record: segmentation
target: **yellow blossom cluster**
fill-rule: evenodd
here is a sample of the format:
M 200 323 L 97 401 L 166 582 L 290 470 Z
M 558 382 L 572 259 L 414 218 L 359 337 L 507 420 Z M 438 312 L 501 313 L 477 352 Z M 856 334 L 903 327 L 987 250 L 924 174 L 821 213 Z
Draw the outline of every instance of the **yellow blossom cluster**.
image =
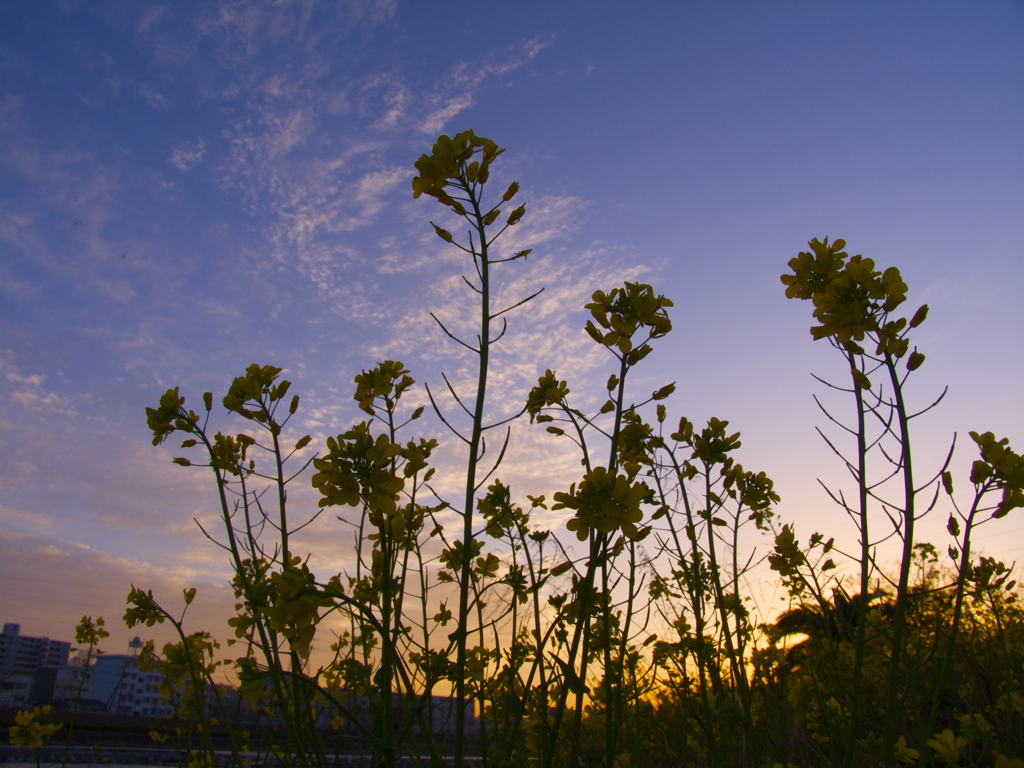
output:
M 36 707 L 29 711 L 19 711 L 15 717 L 15 725 L 10 728 L 9 737 L 12 745 L 17 747 L 40 748 L 46 740 L 62 727 L 62 723 L 44 723 L 40 720 L 51 712 L 51 707 L 47 705 L 42 707 Z
M 576 511 L 576 515 L 568 521 L 567 528 L 575 533 L 580 541 L 586 540 L 593 528 L 606 535 L 620 529 L 627 538 L 635 540 L 641 535 L 636 525 L 642 518 L 641 504 L 650 500 L 651 490 L 643 483 L 631 484 L 624 475 L 612 475 L 605 467 L 596 467 L 585 475 L 578 487 L 573 483 L 568 493 L 556 493 L 553 509 L 569 508 Z

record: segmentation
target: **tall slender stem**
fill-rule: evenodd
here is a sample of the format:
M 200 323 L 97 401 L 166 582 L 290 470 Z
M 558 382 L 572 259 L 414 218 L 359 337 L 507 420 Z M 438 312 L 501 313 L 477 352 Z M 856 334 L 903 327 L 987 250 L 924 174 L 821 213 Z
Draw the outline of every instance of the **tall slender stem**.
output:
M 903 397 L 902 387 L 895 361 L 890 354 L 886 352 L 885 363 L 891 381 L 899 431 L 900 449 L 900 465 L 902 470 L 904 501 L 901 536 L 903 540 L 903 548 L 897 592 L 886 702 L 886 716 L 884 744 L 886 765 L 891 768 L 895 765 L 896 760 L 894 748 L 900 724 L 899 690 L 909 588 L 909 578 L 913 555 L 915 513 L 915 491 L 913 477 L 909 428 L 909 420 Z
M 843 764 L 848 768 L 852 768 L 863 703 L 862 672 L 865 652 L 870 564 L 870 549 L 868 503 L 867 454 L 865 413 L 863 391 L 854 381 L 854 392 L 856 403 L 857 435 L 858 518 L 860 538 L 860 567 L 858 620 L 856 632 L 851 713 L 845 741 Z M 849 351 L 845 351 L 851 371 L 856 369 L 857 363 L 855 355 Z
M 484 220 L 476 187 L 470 184 L 463 173 L 461 182 L 470 199 L 474 224 L 479 240 L 479 253 L 473 248 L 473 255 L 477 262 L 480 285 L 480 328 L 478 352 L 478 376 L 466 476 L 462 534 L 463 556 L 461 565 L 457 641 L 457 669 L 466 670 L 469 611 L 470 580 L 472 576 L 473 513 L 475 504 L 477 467 L 484 421 L 490 342 L 490 266 Z M 465 732 L 466 684 L 464 673 L 456 678 L 456 732 L 454 748 L 454 763 L 459 768 L 463 765 Z

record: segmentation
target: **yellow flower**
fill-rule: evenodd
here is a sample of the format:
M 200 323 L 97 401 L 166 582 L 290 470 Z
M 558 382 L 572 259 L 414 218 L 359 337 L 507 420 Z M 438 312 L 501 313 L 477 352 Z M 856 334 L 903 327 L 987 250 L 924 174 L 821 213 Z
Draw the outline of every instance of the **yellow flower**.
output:
M 948 765 L 956 765 L 968 743 L 963 737 L 957 736 L 949 729 L 945 729 L 941 734 L 937 734 L 936 738 L 928 740 L 928 745 L 941 757 L 945 760 Z
M 556 493 L 552 510 L 567 508 L 576 510 L 576 515 L 567 522 L 567 528 L 575 533 L 580 541 L 586 540 L 592 528 L 597 528 L 601 533 L 609 534 L 620 529 L 627 538 L 636 540 L 640 534 L 635 524 L 642 520 L 641 504 L 648 501 L 652 493 L 644 483 L 631 484 L 624 475 L 612 475 L 605 467 L 596 467 L 584 477 L 578 488 L 573 484 L 568 493 Z
M 109 636 L 109 632 L 104 629 L 105 620 L 101 617 L 97 618 L 94 622 L 90 616 L 83 616 L 79 624 L 76 628 L 76 642 L 84 645 L 95 646 L 103 639 Z
M 62 727 L 62 723 L 54 723 L 44 724 L 38 721 L 41 717 L 49 714 L 51 707 L 47 705 L 42 707 L 37 707 L 30 711 L 20 711 L 16 714 L 15 725 L 11 727 L 9 733 L 11 744 L 18 747 L 40 748 L 46 740 Z
M 914 763 L 921 755 L 918 750 L 907 747 L 905 736 L 900 736 L 894 748 L 895 756 L 898 761 L 908 764 Z

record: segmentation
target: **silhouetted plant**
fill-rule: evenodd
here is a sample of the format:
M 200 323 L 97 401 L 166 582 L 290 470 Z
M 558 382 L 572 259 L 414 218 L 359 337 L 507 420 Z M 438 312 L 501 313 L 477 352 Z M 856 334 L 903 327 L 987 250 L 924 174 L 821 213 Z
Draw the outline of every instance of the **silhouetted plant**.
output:
M 232 382 L 221 403 L 245 428 L 231 435 L 213 429 L 213 393 L 203 394 L 204 416 L 187 409 L 176 387 L 146 413 L 155 446 L 175 434 L 205 455 L 173 461 L 214 472 L 224 530 L 217 542 L 232 560 L 237 614 L 229 621 L 242 652 L 228 665 L 245 699 L 279 728 L 259 754 L 298 768 L 333 766 L 342 750 L 360 749 L 376 765 L 395 766 L 403 754 L 415 764 L 444 765 L 449 745 L 434 726 L 449 717 L 453 762 L 461 767 L 472 745 L 467 714 L 476 706 L 482 727 L 476 743 L 484 766 L 534 765 L 851 766 L 984 758 L 1003 761 L 1020 743 L 1023 639 L 1007 565 L 970 555 L 970 535 L 986 514 L 998 518 L 1024 503 L 1021 461 L 1003 439 L 971 433 L 983 454 L 972 473 L 976 502 L 949 518 L 956 572 L 943 578 L 934 549 L 915 541 L 915 523 L 953 489 L 947 462 L 923 485 L 913 473 L 910 425 L 917 415 L 904 400 L 905 378 L 925 360 L 906 335 L 925 320 L 927 306 L 908 319 L 894 317 L 908 290 L 898 271 L 843 252 L 846 243 L 813 240 L 783 278 L 789 296 L 814 302 L 814 339 L 828 339 L 847 361 L 850 383 L 827 386 L 852 396 L 856 412 L 851 426 L 825 414 L 856 441 L 849 454 L 825 437 L 855 479 L 856 493 L 829 492 L 856 525 L 860 548 L 847 556 L 817 532 L 805 543 L 775 516 L 780 499 L 770 478 L 739 464 L 740 434 L 724 419 L 669 421 L 667 405 L 675 384 L 637 395 L 634 372 L 672 329 L 671 301 L 648 285 L 630 282 L 592 295 L 586 331 L 609 354 L 610 375 L 593 412 L 582 411 L 568 381 L 547 369 L 511 417 L 489 418 L 490 353 L 507 331 L 505 316 L 540 293 L 495 307 L 495 269 L 530 253 L 494 256 L 494 241 L 524 217 L 524 205 L 501 211 L 519 192 L 511 183 L 494 205 L 484 201 L 492 165 L 503 149 L 470 131 L 439 139 L 416 163 L 413 196 L 430 195 L 469 227 L 465 242 L 435 223 L 435 234 L 467 255 L 474 268 L 464 281 L 479 302 L 475 341 L 460 339 L 435 316 L 442 333 L 474 355 L 476 387 L 466 394 L 441 375 L 456 410 L 448 414 L 429 386 L 424 392 L 437 417 L 467 451 L 459 500 L 441 497 L 431 464 L 439 440 L 407 433 L 426 408 L 407 402 L 416 382 L 401 361 L 385 361 L 354 376 L 354 399 L 369 418 L 328 439 L 321 452 L 293 467 L 293 459 L 312 439 L 285 437 L 300 403 L 277 367 L 253 365 Z M 208 726 L 214 710 L 230 721 L 213 683 L 215 642 L 206 633 L 190 633 L 147 592 L 132 588 L 128 623 L 171 621 L 180 639 L 153 658 L 196 723 L 199 743 L 186 759 L 213 764 L 218 758 Z M 511 450 L 508 423 L 524 414 L 579 452 L 582 473 L 552 495 L 520 504 L 496 472 Z M 295 552 L 294 535 L 329 507 L 356 532 L 351 568 L 317 578 L 311 556 Z M 752 616 L 746 578 L 766 559 L 789 592 L 792 608 L 765 627 Z M 311 467 L 320 509 L 297 519 L 288 506 L 288 486 Z M 579 553 L 533 521 L 547 509 L 567 511 Z M 310 651 L 331 614 L 345 627 L 331 639 L 331 657 L 314 668 Z M 903 544 L 893 577 L 876 560 L 875 547 L 893 535 Z M 251 740 L 233 730 L 230 761 L 241 766 Z M 761 553 L 746 531 L 771 537 L 772 548 Z M 450 685 L 454 698 L 446 709 L 432 695 Z M 1010 672 L 1009 684 L 986 678 L 1001 666 Z M 952 685 L 961 674 L 972 678 L 974 688 Z M 445 531 L 444 515 L 457 519 L 457 531 Z

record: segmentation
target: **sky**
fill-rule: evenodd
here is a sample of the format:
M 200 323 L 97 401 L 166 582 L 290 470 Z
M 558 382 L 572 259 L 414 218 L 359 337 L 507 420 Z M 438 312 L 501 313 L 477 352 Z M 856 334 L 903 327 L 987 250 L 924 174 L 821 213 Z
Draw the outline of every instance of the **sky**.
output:
M 530 259 L 499 270 L 500 297 L 512 301 L 544 287 L 528 310 L 513 314 L 493 367 L 492 415 L 514 412 L 545 368 L 568 379 L 578 408 L 598 408 L 611 361 L 582 332 L 590 293 L 638 279 L 673 300 L 673 329 L 635 376 L 635 398 L 674 381 L 669 420 L 723 418 L 744 435 L 740 462 L 775 479 L 779 520 L 850 545 L 855 532 L 818 483 L 849 487 L 840 465 L 815 430 L 836 434 L 813 401 L 817 394 L 842 418 L 851 408 L 811 376 L 842 381 L 842 362 L 824 342 L 812 342 L 810 306 L 786 298 L 779 277 L 810 238 L 845 238 L 851 251 L 899 268 L 910 288 L 906 311 L 928 302 L 932 312 L 912 340 L 928 358 L 907 387 L 918 410 L 949 389 L 941 405 L 915 422 L 914 443 L 921 481 L 938 468 L 956 434 L 957 499 L 969 502 L 970 430 L 989 431 L 1024 446 L 1024 5 L 1014 0 L 966 2 L 415 2 L 411 0 L 106 2 L 15 0 L 0 7 L 0 621 L 20 623 L 24 634 L 70 639 L 81 615 L 104 616 L 113 632 L 105 650 L 120 652 L 132 633 L 118 624 L 131 583 L 174 607 L 187 586 L 200 588 L 186 624 L 221 635 L 230 596 L 227 558 L 196 526 L 217 527 L 216 494 L 207 473 L 172 465 L 176 445 L 152 446 L 143 411 L 174 385 L 196 406 L 207 389 L 218 399 L 250 363 L 277 365 L 303 400 L 288 434 L 314 436 L 303 458 L 363 417 L 352 400 L 352 376 L 384 359 L 402 360 L 420 385 L 470 381 L 470 360 L 435 327 L 429 313 L 465 329 L 474 309 L 461 277 L 472 268 L 434 234 L 430 221 L 450 222 L 434 200 L 411 197 L 412 166 L 440 134 L 470 129 L 508 149 L 492 170 L 496 189 L 518 180 L 527 216 L 500 243 L 504 253 L 532 247 Z M 538 427 L 518 424 L 502 471 L 517 498 L 561 490 L 581 478 L 578 457 Z M 326 515 L 299 538 L 323 578 L 351 564 L 351 529 Z M 1010 562 L 1024 553 L 1024 522 L 1013 514 L 978 530 L 979 551 Z M 416 433 L 441 438 L 439 489 L 456 494 L 458 447 L 429 414 Z M 942 499 L 920 533 L 945 551 L 948 502 Z M 292 509 L 315 510 L 316 497 L 300 479 L 291 492 Z M 536 523 L 565 534 L 563 512 Z M 242 427 L 220 417 L 216 430 Z M 409 399 L 427 402 L 419 384 Z

